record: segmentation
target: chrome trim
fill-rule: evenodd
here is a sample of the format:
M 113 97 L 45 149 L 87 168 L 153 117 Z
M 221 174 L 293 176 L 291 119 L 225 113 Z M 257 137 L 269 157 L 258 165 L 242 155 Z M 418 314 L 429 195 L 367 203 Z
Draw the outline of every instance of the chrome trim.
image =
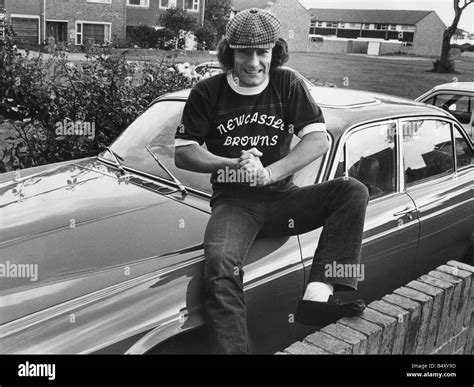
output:
M 76 309 L 85 307 L 89 304 L 132 288 L 146 282 L 191 265 L 204 260 L 204 257 L 199 257 L 186 262 L 169 267 L 128 280 L 84 295 L 62 303 L 20 318 L 4 324 L 0 326 L 0 338 L 7 337 L 12 334 L 30 327 L 38 323 L 58 316 L 69 312 Z M 89 272 L 86 276 L 90 275 Z
M 474 198 L 472 198 L 467 200 L 453 205 L 440 210 L 435 212 L 433 212 L 427 215 L 419 217 L 420 221 L 423 219 L 429 219 L 433 217 L 437 216 L 449 210 L 451 210 L 463 205 L 472 201 L 474 201 Z M 471 190 L 468 188 L 464 191 L 468 192 Z M 474 215 L 469 216 L 471 217 L 474 216 Z
M 290 265 L 285 265 L 286 269 L 278 271 L 274 271 L 271 275 L 256 277 L 261 279 L 255 280 L 249 284 L 244 285 L 244 289 L 245 291 L 249 290 L 278 278 L 298 270 L 302 270 L 301 260 L 299 260 L 294 263 Z M 282 268 L 282 266 L 279 267 Z M 263 274 L 269 274 L 268 273 Z
M 173 187 L 178 187 L 173 181 L 154 175 L 123 165 L 124 169 L 125 169 L 134 173 L 145 179 L 149 179 L 150 183 L 157 183 L 157 181 L 162 184 Z M 204 196 L 210 199 L 212 194 L 192 188 L 184 184 L 183 184 L 189 192 L 190 192 Z M 98 160 L 110 166 L 116 167 L 115 165 L 106 159 L 104 159 L 97 155 Z M 102 171 L 98 173 L 103 173 Z
M 168 339 L 168 338 L 175 337 L 169 334 L 164 337 L 159 337 L 166 333 L 165 329 L 173 325 L 179 329 L 178 335 L 203 325 L 206 321 L 195 311 L 199 311 L 200 307 L 196 307 L 191 310 L 186 309 L 180 311 L 178 315 L 175 315 L 164 323 L 157 326 L 136 341 L 124 354 L 143 354 Z M 183 329 L 185 323 L 191 324 L 190 326 Z M 136 334 L 135 332 L 132 336 Z
M 384 119 L 373 121 L 368 121 L 365 123 L 356 124 L 347 128 L 339 138 L 339 146 L 334 155 L 332 167 L 330 171 L 328 176 L 328 180 L 333 180 L 337 169 L 338 160 L 341 158 L 341 154 L 344 153 L 344 173 L 347 177 L 348 173 L 347 166 L 347 154 L 346 143 L 349 137 L 356 132 L 367 129 L 374 126 L 386 123 L 395 122 L 397 125 L 397 131 L 398 129 L 397 119 Z M 383 196 L 377 199 L 385 198 L 387 196 Z M 399 193 L 399 191 L 396 191 L 392 193 Z
M 322 183 L 324 178 L 327 166 L 329 164 L 330 158 L 331 150 L 335 141 L 332 134 L 328 131 L 329 149 L 324 156 L 323 162 L 320 168 L 319 174 L 316 179 L 317 183 Z

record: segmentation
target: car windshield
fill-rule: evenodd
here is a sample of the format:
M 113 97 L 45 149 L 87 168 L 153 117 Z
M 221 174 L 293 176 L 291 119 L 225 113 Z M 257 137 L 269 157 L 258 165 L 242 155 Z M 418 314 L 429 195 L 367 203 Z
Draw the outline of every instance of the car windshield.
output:
M 170 177 L 166 172 L 154 159 L 146 149 L 147 146 L 153 153 L 171 172 L 186 187 L 208 193 L 212 192 L 210 181 L 210 174 L 205 174 L 178 169 L 174 162 L 174 137 L 181 118 L 185 103 L 185 100 L 164 100 L 155 103 L 131 124 L 113 144 L 110 148 L 116 154 L 121 157 L 121 163 L 126 167 L 171 181 Z M 319 158 L 298 172 L 294 177 L 294 184 L 301 186 L 314 184 L 323 158 Z M 116 165 L 116 162 L 110 152 L 101 153 L 101 158 L 105 159 Z M 295 136 L 292 143 L 292 148 L 300 140 Z
M 211 193 L 210 175 L 192 172 L 176 168 L 174 162 L 174 138 L 186 101 L 172 100 L 165 100 L 154 104 L 135 120 L 113 144 L 110 148 L 123 159 L 122 164 L 126 167 L 142 172 L 160 177 L 171 181 L 170 177 L 163 168 L 159 165 L 145 148 L 147 146 L 162 163 L 186 186 L 205 192 Z M 101 157 L 115 163 L 109 152 L 104 152 Z

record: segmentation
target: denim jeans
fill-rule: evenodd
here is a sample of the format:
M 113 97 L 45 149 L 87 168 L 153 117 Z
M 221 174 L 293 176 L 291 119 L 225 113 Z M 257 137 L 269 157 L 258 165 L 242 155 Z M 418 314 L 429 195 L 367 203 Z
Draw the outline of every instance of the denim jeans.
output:
M 243 268 L 251 243 L 259 236 L 286 236 L 306 233 L 322 226 L 323 230 L 313 260 L 309 280 L 333 284 L 335 290 L 357 290 L 357 278 L 324 278 L 324 265 L 328 263 L 356 264 L 360 262 L 361 243 L 365 214 L 369 196 L 367 188 L 363 184 L 352 178 L 339 178 L 324 183 L 300 188 L 295 186 L 287 192 L 281 193 L 271 200 L 261 201 L 253 200 L 235 195 L 218 199 L 212 206 L 212 214 L 206 229 L 204 239 L 205 268 L 204 273 L 204 301 L 210 335 L 216 353 L 236 354 L 248 352 L 247 318 L 245 296 L 243 286 Z

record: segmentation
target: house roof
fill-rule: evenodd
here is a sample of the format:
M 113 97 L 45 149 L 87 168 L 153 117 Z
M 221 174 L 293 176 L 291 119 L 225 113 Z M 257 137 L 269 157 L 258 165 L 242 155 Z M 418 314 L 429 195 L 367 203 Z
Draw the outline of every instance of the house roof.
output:
M 313 15 L 312 20 L 315 21 L 324 21 L 366 23 L 397 24 L 414 25 L 434 11 L 395 10 L 372 10 L 350 9 L 315 9 L 313 8 L 308 10 Z
M 263 9 L 267 7 L 270 0 L 232 0 L 232 7 L 234 11 L 240 11 L 251 8 L 258 8 Z M 274 0 L 272 2 L 274 3 L 278 0 Z

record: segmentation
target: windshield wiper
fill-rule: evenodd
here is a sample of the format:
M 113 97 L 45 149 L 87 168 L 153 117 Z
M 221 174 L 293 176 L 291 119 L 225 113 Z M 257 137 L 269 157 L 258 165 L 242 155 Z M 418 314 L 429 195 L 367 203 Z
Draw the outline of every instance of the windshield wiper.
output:
M 147 146 L 145 146 L 146 149 L 151 155 L 154 159 L 166 172 L 171 178 L 178 187 L 178 188 L 184 196 L 187 195 L 187 191 L 183 184 L 179 181 L 163 163 L 159 160 Z
M 113 157 L 115 161 L 116 165 L 119 170 L 122 176 L 126 174 L 125 168 L 124 170 L 123 165 L 120 160 L 124 160 L 122 157 L 113 151 L 108 147 L 106 147 L 105 150 L 107 150 Z

